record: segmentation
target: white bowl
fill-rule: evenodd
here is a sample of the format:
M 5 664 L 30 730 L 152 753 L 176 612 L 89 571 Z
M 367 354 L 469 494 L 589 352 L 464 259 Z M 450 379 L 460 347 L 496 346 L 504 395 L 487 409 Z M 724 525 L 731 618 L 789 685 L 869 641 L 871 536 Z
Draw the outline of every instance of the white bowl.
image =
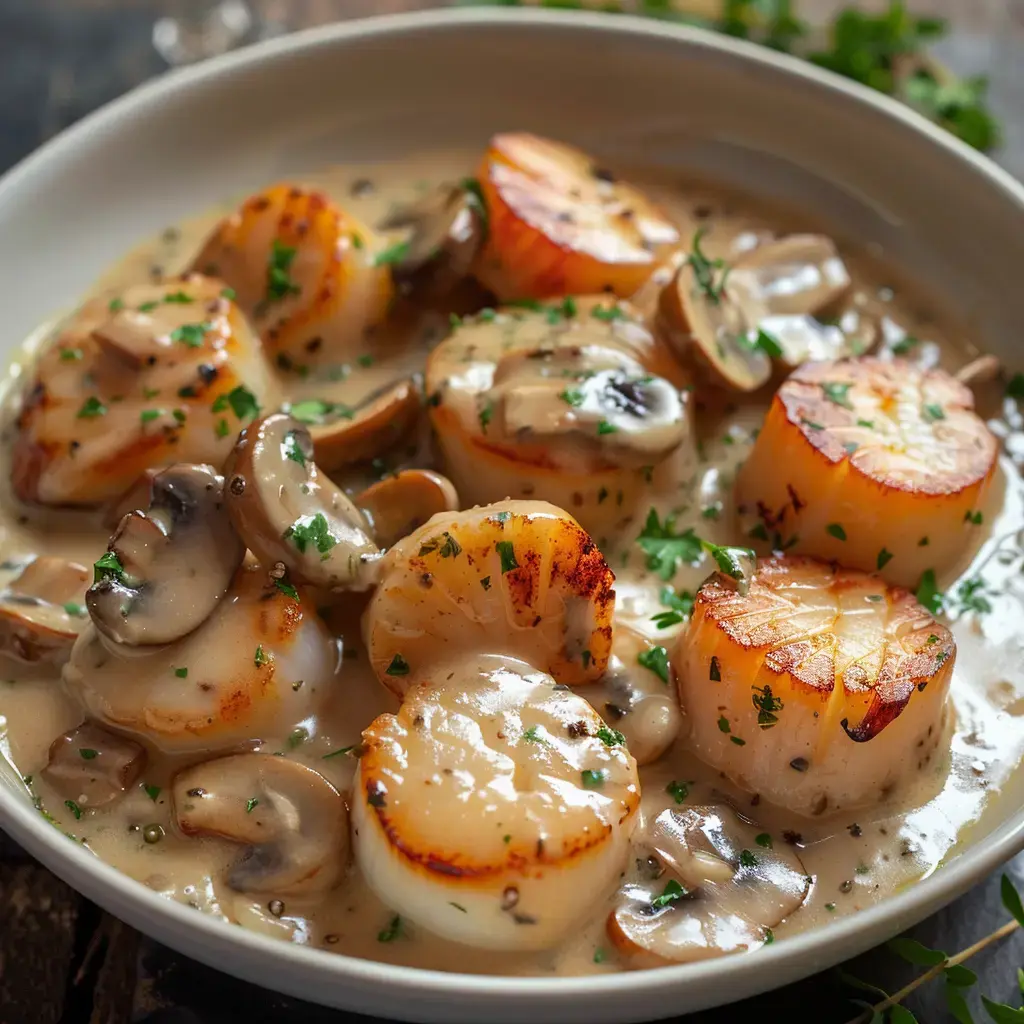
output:
M 660 164 L 709 173 L 759 194 L 797 204 L 848 239 L 880 246 L 887 258 L 931 289 L 974 329 L 983 347 L 1013 363 L 1024 313 L 1024 189 L 996 166 L 893 102 L 784 56 L 737 41 L 655 21 L 551 11 L 460 10 L 348 23 L 281 39 L 166 76 L 92 115 L 32 156 L 0 181 L 0 263 L 7 283 L 0 315 L 7 352 L 52 310 L 71 304 L 105 266 L 138 239 L 219 200 L 293 172 L 353 159 L 400 157 L 414 148 L 480 144 L 496 129 L 529 129 L 580 144 L 611 160 Z M 672 1015 L 752 995 L 817 971 L 878 943 L 936 910 L 1024 847 L 1024 809 L 982 835 L 930 877 L 870 909 L 748 955 L 653 971 L 566 979 L 481 977 L 395 967 L 273 941 L 167 901 L 72 844 L 35 812 L 14 781 L 0 776 L 0 825 L 60 877 L 119 917 L 187 955 L 254 982 L 329 1005 L 417 1021 L 625 1022 Z

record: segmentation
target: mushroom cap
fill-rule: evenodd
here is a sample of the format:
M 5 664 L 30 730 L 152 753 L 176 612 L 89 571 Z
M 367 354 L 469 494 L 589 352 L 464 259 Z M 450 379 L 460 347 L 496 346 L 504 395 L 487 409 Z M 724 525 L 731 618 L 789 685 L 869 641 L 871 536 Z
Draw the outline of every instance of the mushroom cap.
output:
M 651 472 L 686 440 L 691 432 L 688 392 L 679 391 L 679 368 L 664 346 L 621 304 L 592 297 L 485 312 L 465 320 L 429 355 L 426 379 L 429 411 L 444 458 L 444 467 L 465 503 L 487 503 L 507 497 L 539 496 L 569 510 L 596 536 L 615 528 L 647 494 Z
M 358 462 L 368 461 L 383 454 L 408 434 L 416 424 L 422 408 L 422 389 L 416 378 L 407 378 L 384 386 L 372 392 L 356 406 L 343 408 L 315 400 L 297 403 L 287 411 L 307 426 L 313 442 L 316 463 L 322 471 L 331 472 Z
M 74 641 L 86 623 L 84 598 L 89 579 L 88 569 L 76 563 L 51 556 L 38 556 L 25 566 L 17 577 L 0 592 L 0 651 L 20 662 L 62 664 L 70 654 Z
M 139 737 L 168 753 L 222 752 L 256 740 L 286 736 L 291 729 L 318 711 L 339 668 L 337 644 L 317 615 L 312 598 L 303 589 L 281 588 L 275 574 L 248 562 L 239 569 L 229 591 L 210 616 L 199 628 L 172 645 L 136 647 L 110 643 L 91 623 L 85 627 L 63 672 L 65 685 L 92 718 L 113 729 Z
M 414 469 L 402 471 L 375 483 L 358 494 L 353 501 L 368 519 L 380 548 L 389 548 L 425 523 L 436 514 L 455 511 L 459 508 L 459 500 L 455 488 L 447 478 L 431 470 Z
M 712 382 L 729 389 L 746 393 L 755 391 L 767 384 L 771 375 L 771 361 L 768 355 L 748 338 L 749 323 L 742 308 L 721 285 L 716 289 L 703 286 L 692 261 L 688 260 L 682 265 L 674 278 L 662 290 L 659 302 L 660 321 L 668 338 L 680 355 L 687 357 L 707 373 Z
M 399 259 L 390 264 L 392 276 L 401 294 L 429 298 L 442 297 L 452 291 L 468 274 L 484 239 L 485 229 L 483 213 L 478 198 L 462 185 L 442 184 L 412 203 L 391 211 L 377 226 L 381 231 L 409 230 L 406 246 Z
M 763 315 L 804 315 L 815 316 L 835 306 L 850 291 L 851 279 L 834 242 L 826 236 L 818 234 L 796 234 L 763 242 L 747 250 L 733 260 L 729 281 L 730 294 L 748 311 L 748 319 L 755 323 Z
M 232 889 L 243 892 L 294 895 L 324 892 L 338 883 L 349 858 L 348 811 L 343 797 L 321 774 L 289 758 L 257 753 L 244 753 L 206 761 L 178 773 L 171 784 L 176 825 L 185 836 L 214 836 L 246 847 L 228 871 L 227 880 Z
M 638 658 L 653 645 L 640 634 L 627 626 L 617 623 L 614 631 L 612 651 L 607 670 L 588 697 L 613 728 L 623 734 L 630 752 L 640 766 L 654 762 L 668 750 L 680 732 L 682 717 L 674 689 L 653 671 L 640 663 Z
M 320 473 L 314 459 L 314 446 L 307 428 L 286 414 L 274 414 L 258 420 L 243 431 L 225 466 L 227 505 L 234 526 L 247 545 L 265 564 L 284 563 L 294 580 L 333 590 L 362 590 L 372 584 L 372 566 L 381 553 L 370 536 L 368 523 L 346 495 L 324 474 Z
M 60 795 L 91 808 L 108 805 L 121 798 L 138 780 L 146 764 L 146 751 L 139 743 L 113 733 L 90 721 L 56 737 L 49 749 L 49 761 L 42 774 Z
M 596 681 L 604 672 L 610 651 L 614 605 L 614 575 L 593 541 L 568 513 L 545 502 L 510 501 L 434 516 L 428 523 L 396 544 L 384 557 L 378 586 L 363 616 L 363 632 L 372 666 L 379 680 L 400 697 L 419 676 L 438 663 L 471 653 L 496 652 L 520 659 L 550 674 L 558 683 L 579 684 Z
M 87 604 L 95 625 L 111 640 L 127 645 L 152 645 L 172 643 L 198 628 L 211 614 L 224 596 L 246 552 L 234 530 L 224 504 L 223 480 L 210 465 L 176 464 L 152 478 L 149 509 L 131 511 L 123 517 L 108 546 L 111 564 L 108 569 L 97 568 L 97 578 L 87 595 Z
M 769 931 L 798 910 L 808 895 L 811 881 L 794 849 L 763 833 L 724 806 L 697 806 L 662 811 L 650 827 L 645 842 L 674 877 L 663 874 L 655 881 L 641 878 L 627 884 L 608 920 L 608 936 L 623 953 L 657 963 L 694 961 L 754 948 L 765 942 Z
M 193 275 L 129 288 L 113 298 L 106 296 L 86 302 L 59 330 L 52 345 L 40 355 L 18 421 L 12 456 L 12 484 L 19 499 L 46 505 L 89 506 L 103 504 L 123 494 L 147 468 L 182 462 L 221 464 L 229 452 L 235 432 L 263 405 L 276 405 L 276 387 L 258 339 L 220 281 Z

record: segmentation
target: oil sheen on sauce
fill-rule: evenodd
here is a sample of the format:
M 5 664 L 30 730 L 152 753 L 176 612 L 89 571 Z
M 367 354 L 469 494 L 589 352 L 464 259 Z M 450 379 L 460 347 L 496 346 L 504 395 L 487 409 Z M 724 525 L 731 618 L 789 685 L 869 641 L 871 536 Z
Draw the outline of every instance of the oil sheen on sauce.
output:
M 774 931 L 777 939 L 870 906 L 936 870 L 961 846 L 983 837 L 1009 808 L 1019 807 L 1023 779 L 1016 767 L 1024 750 L 1024 642 L 1019 624 L 1024 616 L 1024 497 L 1019 470 L 1024 453 L 1016 404 L 1001 398 L 979 408 L 1005 446 L 975 547 L 940 586 L 954 594 L 960 579 L 982 578 L 989 611 L 955 611 L 950 618 L 958 646 L 948 738 L 912 784 L 878 804 L 838 818 L 798 819 L 740 792 L 677 744 L 642 771 L 642 823 L 674 805 L 682 782 L 692 802 L 729 803 L 780 842 L 795 844 L 813 884 L 805 905 Z M 607 940 L 603 926 L 611 903 L 598 893 L 588 923 L 559 947 L 542 953 L 497 954 L 447 942 L 412 926 L 390 927 L 394 915 L 364 886 L 355 867 L 326 897 L 265 901 L 232 891 L 222 879 L 238 848 L 220 839 L 183 837 L 173 828 L 169 780 L 182 763 L 152 753 L 142 783 L 111 808 L 76 817 L 37 775 L 53 738 L 80 723 L 83 714 L 56 679 L 8 663 L 0 669 L 0 748 L 56 822 L 97 855 L 164 896 L 266 935 L 371 959 L 429 968 L 512 975 L 563 975 L 615 971 L 625 966 Z M 738 543 L 731 486 L 765 412 L 763 398 L 699 421 L 699 443 L 687 442 L 659 468 L 651 483 L 650 505 L 715 543 Z M 324 712 L 263 738 L 261 749 L 306 763 L 343 790 L 351 783 L 354 761 L 338 751 L 359 743 L 361 730 L 380 712 L 396 710 L 396 701 L 376 682 L 365 658 L 358 625 L 362 604 L 357 599 L 332 612 L 329 622 L 338 638 L 339 668 Z M 918 363 L 955 370 L 977 355 L 971 340 L 912 291 L 872 260 L 843 251 L 855 284 L 855 301 L 884 318 L 883 352 L 895 349 Z M 793 210 L 764 210 L 755 203 L 688 181 L 635 173 L 632 178 L 688 229 L 706 227 L 705 249 L 711 257 L 734 255 L 761 232 L 813 229 Z M 364 357 L 325 380 L 278 374 L 282 394 L 352 403 L 383 384 L 423 368 L 426 354 L 446 330 L 448 314 L 425 313 L 401 340 L 377 343 Z M 324 188 L 365 222 L 374 223 L 395 203 L 412 200 L 436 182 L 461 178 L 470 159 L 441 153 L 399 166 L 341 168 L 307 177 L 306 183 Z M 10 562 L 45 552 L 91 565 L 106 547 L 108 533 L 91 514 L 20 508 L 8 497 L 0 524 L 1 586 L 15 574 Z M 662 581 L 648 569 L 635 541 L 643 523 L 638 519 L 598 541 L 617 578 L 616 624 L 632 628 L 648 642 L 669 647 L 681 626 L 657 627 Z M 175 273 L 189 259 L 223 210 L 213 210 L 144 243 L 99 278 L 97 293 Z M 22 374 L 53 328 L 49 324 L 27 341 L 5 382 L 8 410 L 15 401 Z M 431 463 L 431 439 L 425 435 L 407 450 L 394 451 L 376 473 Z M 695 592 L 709 568 L 681 569 L 674 586 Z M 655 694 L 668 688 L 649 670 L 634 666 L 635 685 Z M 613 696 L 599 684 L 582 692 L 600 711 Z M 367 480 L 352 478 L 340 482 L 357 489 Z

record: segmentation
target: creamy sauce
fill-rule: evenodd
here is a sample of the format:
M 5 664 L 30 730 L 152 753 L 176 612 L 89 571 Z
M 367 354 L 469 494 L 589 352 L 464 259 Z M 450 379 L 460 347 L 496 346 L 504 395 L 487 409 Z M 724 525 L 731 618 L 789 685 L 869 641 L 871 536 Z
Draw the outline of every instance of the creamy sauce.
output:
M 685 789 L 687 803 L 727 803 L 797 853 L 812 882 L 805 904 L 774 930 L 777 939 L 864 909 L 934 871 L 963 843 L 985 834 L 1024 794 L 1024 779 L 1017 767 L 1024 749 L 1024 641 L 1019 626 L 1024 610 L 1024 493 L 1018 468 L 1024 456 L 1020 414 L 1009 400 L 991 423 L 1006 448 L 975 547 L 938 584 L 951 592 L 960 578 L 983 577 L 993 610 L 958 614 L 950 624 L 959 645 L 946 736 L 912 783 L 880 803 L 835 818 L 799 819 L 739 791 L 677 744 L 642 770 L 641 820 L 637 835 Z M 269 900 L 232 891 L 224 880 L 239 848 L 217 838 L 187 838 L 175 830 L 170 797 L 173 774 L 198 760 L 195 754 L 162 755 L 152 750 L 141 780 L 110 809 L 85 810 L 79 820 L 41 776 L 53 738 L 81 723 L 84 713 L 54 672 L 11 664 L 4 665 L 0 689 L 3 752 L 27 780 L 41 807 L 89 850 L 160 894 L 269 936 L 363 957 L 426 968 L 519 975 L 551 975 L 614 971 L 630 965 L 612 949 L 604 930 L 611 901 L 595 892 L 589 921 L 562 944 L 544 953 L 496 953 L 444 941 L 415 926 L 392 927 L 393 913 L 370 892 L 355 868 L 327 895 Z M 635 542 L 649 506 L 716 543 L 737 543 L 732 485 L 764 413 L 768 391 L 728 407 L 705 408 L 698 393 L 698 433 L 661 464 L 636 502 L 596 539 L 617 577 L 616 623 L 668 649 L 682 626 L 657 627 L 663 581 L 648 570 Z M 327 615 L 342 656 L 329 693 L 317 712 L 285 702 L 277 718 L 246 746 L 291 758 L 317 770 L 343 792 L 350 786 L 356 761 L 346 753 L 374 717 L 399 705 L 373 677 L 360 636 L 361 597 L 352 595 Z M 307 398 L 356 405 L 371 391 L 423 369 L 427 353 L 447 333 L 448 308 L 412 318 L 386 340 L 373 340 L 349 362 L 315 368 L 306 375 L 278 370 L 276 385 L 293 403 Z M 921 311 L 935 308 L 871 260 L 843 251 L 855 285 L 850 310 L 879 317 L 888 350 L 910 335 L 923 340 L 907 349 L 916 362 L 956 370 L 976 354 L 972 344 L 951 324 Z M 707 255 L 734 258 L 765 233 L 813 228 L 791 211 L 762 210 L 754 203 L 695 184 L 639 174 L 633 178 L 687 230 L 703 225 Z M 0 524 L 1 586 L 6 586 L 28 555 L 47 553 L 90 565 L 103 553 L 109 536 L 94 513 L 22 508 L 8 497 Z M 306 183 L 324 188 L 365 223 L 376 223 L 397 204 L 414 200 L 439 180 L 458 180 L 470 163 L 465 157 L 442 154 L 411 165 L 347 168 L 311 176 Z M 96 282 L 99 296 L 173 274 L 186 265 L 226 207 L 201 215 L 143 244 Z M 657 748 L 657 729 L 674 728 L 659 678 L 625 657 L 620 667 L 631 679 L 648 727 L 617 722 L 607 705 L 623 706 L 622 692 L 607 682 L 579 690 L 612 725 Z M 352 494 L 382 472 L 432 464 L 432 441 L 426 433 L 390 454 L 371 471 L 338 478 Z M 8 407 L 53 325 L 29 339 L 8 377 Z M 673 582 L 677 590 L 695 592 L 712 566 L 681 569 Z M 453 304 L 459 314 L 479 305 L 470 290 Z

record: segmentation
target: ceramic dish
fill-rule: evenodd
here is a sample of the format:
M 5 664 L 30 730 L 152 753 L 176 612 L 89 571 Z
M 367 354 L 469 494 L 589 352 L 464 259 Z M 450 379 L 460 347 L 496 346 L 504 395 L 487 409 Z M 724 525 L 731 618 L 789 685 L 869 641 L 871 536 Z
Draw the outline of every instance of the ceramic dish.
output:
M 202 209 L 278 178 L 337 163 L 397 160 L 409 152 L 447 147 L 479 148 L 497 128 L 520 128 L 572 142 L 613 161 L 686 171 L 805 212 L 847 241 L 883 252 L 887 263 L 939 296 L 984 348 L 1014 366 L 1024 302 L 1016 277 L 1024 260 L 1024 189 L 989 162 L 908 111 L 797 61 L 735 41 L 660 23 L 571 12 L 449 11 L 347 24 L 282 39 L 165 77 L 100 111 L 43 148 L 0 181 L 0 261 L 12 282 L 1 316 L 8 353 L 55 309 L 68 308 L 108 265 L 139 239 Z M 874 907 L 746 955 L 651 971 L 568 978 L 488 977 L 397 967 L 272 941 L 163 899 L 69 842 L 38 815 L 0 760 L 0 826 L 62 878 L 121 918 L 184 953 L 256 983 L 329 1005 L 404 1019 L 428 1021 L 633 1021 L 675 1015 L 746 996 L 803 977 L 884 940 L 951 900 L 1024 846 L 1024 811 L 978 826 L 938 871 Z

